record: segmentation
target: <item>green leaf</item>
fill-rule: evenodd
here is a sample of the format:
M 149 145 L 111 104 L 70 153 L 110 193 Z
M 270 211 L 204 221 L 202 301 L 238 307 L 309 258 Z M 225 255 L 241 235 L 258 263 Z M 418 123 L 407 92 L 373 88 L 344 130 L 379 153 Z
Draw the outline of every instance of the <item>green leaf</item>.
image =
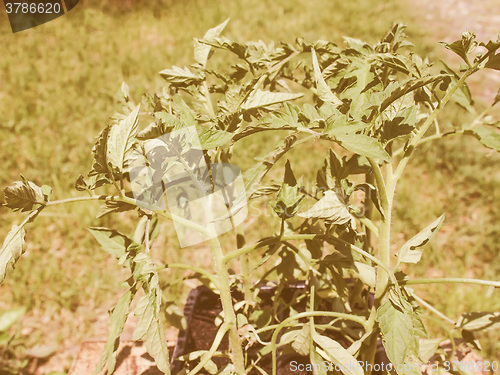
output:
M 128 248 L 133 242 L 126 236 L 118 232 L 118 231 L 102 227 L 92 227 L 88 229 L 89 231 L 99 243 L 104 250 L 117 258 L 121 258 L 126 253 Z
M 134 312 L 135 315 L 139 317 L 139 320 L 133 334 L 133 340 L 144 340 L 148 352 L 155 360 L 158 369 L 166 374 L 170 374 L 169 359 L 169 354 L 164 329 L 159 316 L 160 306 L 159 296 L 156 293 L 156 289 L 152 289 L 149 294 L 142 297 L 139 302 Z
M 195 84 L 203 81 L 203 77 L 199 75 L 194 73 L 187 67 L 182 68 L 177 66 L 173 66 L 172 69 L 164 69 L 158 73 L 168 82 L 173 84 L 182 85 L 186 85 Z
M 25 232 L 24 227 L 14 225 L 7 235 L 3 243 L 2 247 L 0 251 L 0 284 L 5 278 L 6 272 L 9 265 L 13 267 L 22 254 L 26 251 Z
M 268 172 L 284 154 L 292 148 L 297 139 L 296 135 L 288 135 L 283 141 L 278 144 L 277 148 L 272 151 L 250 169 L 244 173 L 246 197 L 250 199 L 253 194 L 257 191 L 260 184 L 263 179 Z
M 469 66 L 469 60 L 467 55 L 473 51 L 477 45 L 477 43 L 474 39 L 476 38 L 475 34 L 467 31 L 462 34 L 462 39 L 455 41 L 451 43 L 446 43 L 442 42 L 443 45 L 448 49 L 452 51 L 462 58 Z
M 349 126 L 343 126 L 338 128 L 334 128 L 331 133 L 335 139 L 341 146 L 355 154 L 382 161 L 390 162 L 390 157 L 378 140 L 369 136 L 350 132 Z
M 364 375 L 364 372 L 362 366 L 350 366 L 350 364 L 357 364 L 356 358 L 352 355 L 336 341 L 328 337 L 319 335 L 316 331 L 312 331 L 312 336 L 314 341 L 326 354 L 325 359 L 340 367 L 345 375 Z
M 500 312 L 474 312 L 463 314 L 456 326 L 468 331 L 474 332 L 494 330 L 499 331 L 500 329 Z
M 380 306 L 377 311 L 377 318 L 383 337 L 383 343 L 388 357 L 393 364 L 395 366 L 406 363 L 407 354 L 410 350 L 410 347 L 412 343 L 412 331 L 413 329 L 411 317 L 408 313 L 395 305 L 390 298 L 385 303 Z M 405 301 L 408 305 L 410 304 Z
M 500 71 L 500 53 L 496 53 L 498 54 L 491 55 L 485 65 L 486 68 L 488 68 Z
M 357 59 L 352 62 L 343 78 L 346 79 L 351 78 L 355 78 L 355 82 L 353 83 L 342 92 L 342 96 L 347 99 L 351 99 L 350 112 L 355 118 L 360 119 L 367 100 L 367 90 L 369 85 L 374 81 L 375 77 L 371 70 L 371 65 L 365 60 Z
M 473 134 L 483 145 L 496 151 L 500 151 L 500 133 L 498 129 L 494 127 L 490 126 L 486 126 L 482 125 L 483 126 L 477 126 L 472 129 Z M 470 131 L 465 131 L 468 133 Z
M 120 201 L 105 201 L 105 205 L 101 207 L 97 216 L 97 218 L 100 218 L 111 213 L 125 212 L 128 211 L 134 210 L 138 207 L 132 204 Z
M 325 81 L 321 72 L 315 51 L 313 47 L 311 51 L 312 55 L 312 60 L 314 71 L 314 77 L 316 84 L 317 94 L 320 99 L 325 102 L 329 102 L 335 105 L 339 106 L 343 103 L 332 91 Z
M 11 309 L 0 314 L 0 332 L 4 332 L 9 329 L 12 325 L 19 321 L 26 311 L 26 307 L 23 307 L 19 308 Z
M 410 263 L 417 263 L 421 259 L 422 251 L 421 247 L 428 243 L 432 239 L 439 229 L 444 221 L 445 215 L 443 214 L 437 219 L 423 229 L 423 230 L 413 237 L 402 246 L 398 253 L 398 258 L 399 262 Z
M 354 263 L 358 272 L 358 276 L 361 281 L 366 285 L 370 286 L 371 287 L 375 287 L 376 281 L 376 273 L 375 268 L 364 263 L 359 262 L 355 261 Z
M 390 68 L 394 69 L 408 75 L 411 70 L 410 66 L 411 62 L 406 58 L 404 56 L 393 53 L 377 53 L 379 54 L 374 54 L 369 57 L 373 58 L 373 59 L 381 62 Z
M 109 173 L 107 165 L 107 145 L 110 128 L 110 126 L 108 126 L 102 130 L 95 143 L 92 149 L 92 151 L 94 158 L 93 162 L 92 169 L 89 173 L 89 176 L 93 176 L 99 174 L 105 174 Z
M 308 210 L 297 215 L 306 218 L 312 218 L 323 219 L 329 223 L 340 225 L 350 222 L 352 227 L 355 228 L 355 219 L 350 213 L 347 207 L 347 203 L 340 194 L 332 190 L 324 191 L 324 196 Z
M 202 150 L 211 150 L 228 144 L 232 140 L 233 134 L 229 132 L 211 128 L 207 128 L 197 124 L 196 129 Z
M 300 355 L 305 356 L 309 355 L 310 339 L 310 328 L 309 324 L 304 324 L 301 330 L 299 331 L 292 344 L 292 348 Z
M 277 92 L 263 91 L 259 89 L 252 93 L 246 101 L 242 104 L 241 108 L 244 110 L 249 110 L 253 109 L 266 107 L 275 104 L 281 103 L 299 98 L 304 95 L 301 93 L 287 93 Z
M 131 150 L 135 142 L 135 138 L 138 128 L 138 117 L 140 106 L 138 105 L 125 117 L 111 127 L 107 141 L 107 148 L 106 159 L 113 167 L 117 168 L 119 172 L 123 172 L 124 164 L 127 155 Z
M 201 65 L 205 69 L 210 54 L 211 46 L 207 44 L 201 43 L 198 39 L 194 39 L 194 57 L 197 63 Z M 208 30 L 204 35 L 203 39 L 208 40 L 219 36 L 220 34 L 226 26 L 229 21 L 229 18 L 224 21 L 224 22 L 217 26 Z
M 34 210 L 35 205 L 43 204 L 46 202 L 42 188 L 22 177 L 22 181 L 17 181 L 11 186 L 4 188 L 5 202 L 5 206 L 15 211 L 21 210 L 22 212 Z
M 107 363 L 107 374 L 111 375 L 114 371 L 116 364 L 116 354 L 119 344 L 119 338 L 122 332 L 130 310 L 130 305 L 136 291 L 128 290 L 120 299 L 117 304 L 112 310 L 110 320 L 110 330 L 107 341 L 105 345 L 104 351 L 100 357 L 99 361 L 93 374 L 95 375 L 101 371 Z
M 424 363 L 428 363 L 430 359 L 435 353 L 439 346 L 443 340 L 440 338 L 437 338 L 433 339 L 421 339 L 419 345 L 419 357 L 422 361 Z
M 455 92 L 451 98 L 459 105 L 471 113 L 475 115 L 475 110 L 473 106 L 474 102 L 473 102 L 471 93 L 468 85 L 464 82 Z M 458 82 L 459 78 L 458 74 L 444 62 L 441 62 L 444 68 L 444 71 L 449 74 L 452 83 L 455 84 Z

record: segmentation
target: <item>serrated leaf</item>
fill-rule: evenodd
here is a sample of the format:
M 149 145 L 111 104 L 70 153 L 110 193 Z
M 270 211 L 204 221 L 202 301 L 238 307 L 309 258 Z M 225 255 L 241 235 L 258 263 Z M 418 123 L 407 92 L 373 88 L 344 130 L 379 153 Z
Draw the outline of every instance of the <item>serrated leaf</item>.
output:
M 463 314 L 460 320 L 457 324 L 457 327 L 469 331 L 474 332 L 494 330 L 499 331 L 500 329 L 500 312 L 474 312 Z
M 314 47 L 311 51 L 312 55 L 312 61 L 314 72 L 314 77 L 316 84 L 317 94 L 320 99 L 325 102 L 329 102 L 335 105 L 339 106 L 343 103 L 332 91 L 325 81 L 321 72 Z
M 309 324 L 304 324 L 301 330 L 299 331 L 292 344 L 292 348 L 300 355 L 305 356 L 309 355 L 310 339 L 310 328 Z
M 334 340 L 328 337 L 319 335 L 316 331 L 312 331 L 312 337 L 315 343 L 325 352 L 327 357 L 326 360 L 330 361 L 334 364 L 340 368 L 345 375 L 364 375 L 364 372 L 362 366 L 352 366 L 349 364 L 357 364 L 356 358 L 349 353 L 341 344 Z
M 207 128 L 197 124 L 196 129 L 201 148 L 204 150 L 211 150 L 228 144 L 232 140 L 233 134 L 229 132 L 211 128 Z
M 474 49 L 477 44 L 474 40 L 475 38 L 475 34 L 467 31 L 462 34 L 462 39 L 455 41 L 451 43 L 442 43 L 446 48 L 452 51 L 462 58 L 465 62 L 469 64 L 469 61 L 467 55 Z
M 323 219 L 330 223 L 340 225 L 350 222 L 352 227 L 355 228 L 355 219 L 350 213 L 347 207 L 347 203 L 342 196 L 336 192 L 331 190 L 329 190 L 324 192 L 324 196 L 308 210 L 297 215 L 306 218 L 312 218 Z
M 428 243 L 432 239 L 439 229 L 444 221 L 445 215 L 443 214 L 437 219 L 423 229 L 423 230 L 413 237 L 402 246 L 398 253 L 398 258 L 399 262 L 410 263 L 417 263 L 421 259 L 422 251 L 421 247 Z
M 358 155 L 365 156 L 365 157 L 381 161 L 390 161 L 390 157 L 378 140 L 366 135 L 353 133 L 349 132 L 349 125 L 344 127 L 333 129 L 331 133 L 339 144 L 346 149 Z M 347 131 L 343 131 L 345 127 Z
M 388 357 L 395 366 L 406 363 L 406 357 L 411 345 L 413 337 L 412 332 L 412 323 L 410 315 L 395 306 L 390 299 L 380 306 L 377 311 L 377 318 L 383 337 L 383 343 Z
M 124 212 L 134 210 L 138 207 L 132 204 L 120 201 L 106 201 L 104 205 L 100 209 L 97 218 L 100 218 L 106 215 L 113 213 Z
M 99 174 L 107 174 L 109 171 L 107 165 L 107 144 L 109 133 L 110 127 L 108 126 L 102 130 L 95 143 L 92 149 L 92 153 L 94 157 L 92 168 L 88 175 L 93 176 Z
M 155 360 L 155 362 L 159 370 L 166 374 L 170 374 L 169 359 L 169 354 L 164 330 L 159 315 L 159 306 L 160 302 L 156 293 L 156 289 L 152 289 L 149 294 L 142 297 L 137 306 L 134 313 L 140 318 L 134 331 L 133 340 L 141 340 L 145 341 L 146 347 L 148 352 Z
M 198 63 L 204 68 L 205 68 L 208 60 L 211 47 L 210 45 L 202 43 L 197 39 L 195 39 L 194 44 L 194 57 L 197 63 Z M 208 40 L 219 36 L 220 34 L 226 26 L 229 21 L 229 18 L 222 23 L 215 27 L 208 30 L 204 35 L 203 39 Z
M 110 254 L 118 258 L 122 257 L 126 253 L 127 249 L 133 242 L 126 236 L 115 230 L 110 229 L 102 227 L 91 227 L 87 229 L 90 230 L 89 231 L 99 243 L 103 249 Z
M 2 245 L 0 252 L 0 283 L 2 283 L 5 277 L 9 265 L 15 266 L 14 265 L 20 257 L 26 250 L 25 233 L 24 227 L 14 225 L 7 235 Z
M 250 169 L 244 173 L 245 189 L 247 198 L 250 199 L 252 194 L 256 192 L 262 180 L 268 172 L 281 157 L 292 148 L 297 139 L 296 135 L 289 135 L 281 142 L 280 142 L 276 148 L 268 154 L 260 161 Z
M 488 126 L 477 126 L 472 129 L 474 135 L 483 145 L 496 151 L 500 151 L 500 134 L 499 130 L 494 127 Z
M 22 308 L 18 308 L 7 310 L 0 314 L 0 333 L 6 331 L 22 317 L 26 311 L 26 307 L 20 307 Z
M 4 188 L 5 206 L 15 211 L 21 210 L 22 212 L 34 210 L 36 204 L 43 204 L 45 200 L 42 188 L 41 188 L 32 182 L 23 178 L 23 181 L 17 181 L 12 185 Z
M 277 92 L 263 91 L 259 89 L 252 93 L 248 99 L 242 104 L 241 108 L 244 110 L 249 110 L 253 109 L 266 107 L 275 104 L 281 103 L 299 98 L 304 95 L 301 93 L 287 93 Z
M 138 105 L 125 117 L 117 123 L 113 125 L 109 131 L 109 135 L 107 139 L 106 162 L 111 164 L 114 167 L 118 169 L 118 171 L 123 172 L 124 164 L 126 156 L 133 146 L 135 142 L 135 138 L 138 128 L 138 117 L 140 106 Z
M 158 73 L 168 82 L 179 85 L 179 84 L 188 85 L 196 83 L 203 81 L 203 77 L 199 75 L 194 73 L 187 67 L 182 68 L 177 66 L 173 66 L 172 69 L 164 69 Z
M 120 299 L 117 304 L 112 310 L 110 321 L 110 330 L 107 341 L 105 345 L 104 351 L 100 357 L 99 361 L 93 374 L 95 375 L 101 371 L 107 363 L 107 374 L 111 375 L 114 371 L 116 364 L 116 354 L 119 344 L 119 338 L 122 332 L 130 310 L 130 306 L 135 292 L 128 290 Z
M 361 112 L 365 105 L 367 94 L 367 87 L 374 81 L 375 77 L 371 70 L 371 66 L 366 60 L 356 59 L 350 66 L 343 78 L 346 79 L 351 78 L 355 78 L 355 82 L 345 89 L 342 93 L 343 97 L 347 99 L 351 99 L 350 112 L 355 118 L 361 118 Z

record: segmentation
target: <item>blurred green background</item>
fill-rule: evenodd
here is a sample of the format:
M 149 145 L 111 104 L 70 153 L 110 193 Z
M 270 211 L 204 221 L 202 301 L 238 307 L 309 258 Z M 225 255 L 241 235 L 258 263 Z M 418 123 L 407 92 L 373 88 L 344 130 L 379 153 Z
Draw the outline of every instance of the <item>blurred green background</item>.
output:
M 0 27 L 0 184 L 2 188 L 19 179 L 19 172 L 39 185 L 46 184 L 54 187 L 53 200 L 79 195 L 72 187 L 76 178 L 90 169 L 90 151 L 97 135 L 118 108 L 116 97 L 123 80 L 129 85 L 132 97 L 139 101 L 141 93 L 160 90 L 163 82 L 157 72 L 173 65 L 185 65 L 191 63 L 192 37 L 202 37 L 206 30 L 232 17 L 224 34 L 236 40 L 292 41 L 297 37 L 332 40 L 340 44 L 344 35 L 374 43 L 397 21 L 408 25 L 407 33 L 419 52 L 428 56 L 431 61 L 450 56 L 439 46 L 437 32 L 444 26 L 427 22 L 425 9 L 410 1 L 330 0 L 252 0 L 219 1 L 211 0 L 112 1 L 82 0 L 70 13 L 51 22 L 13 35 L 1 5 Z M 84 227 L 91 225 L 107 225 L 130 229 L 133 221 L 127 216 L 95 220 L 99 207 L 91 204 L 77 204 L 44 212 L 28 232 L 28 250 L 0 288 L 0 311 L 23 307 L 28 310 L 17 326 L 26 346 L 57 346 L 57 354 L 36 371 L 41 374 L 54 370 L 67 371 L 82 341 L 93 336 L 106 334 L 105 325 L 98 325 L 120 294 L 117 284 L 125 275 L 115 261 L 101 251 Z M 418 277 L 474 277 L 498 280 L 500 272 L 499 245 L 500 157 L 486 149 L 473 139 L 448 139 L 438 144 L 429 144 L 420 149 L 397 193 L 394 226 L 395 248 L 444 211 L 448 215 L 442 230 L 425 251 L 423 261 L 408 271 Z M 418 289 L 443 312 L 457 320 L 459 312 L 486 310 L 500 311 L 498 291 L 480 287 L 440 285 Z M 212 259 L 186 250 L 179 252 L 170 228 L 165 226 L 157 244 L 158 256 L 167 261 L 182 260 L 205 267 Z M 485 358 L 500 358 L 500 334 L 491 332 L 481 337 Z M 0 241 L 21 217 L 0 207 Z M 254 231 L 253 238 L 270 234 L 258 232 L 267 228 L 248 224 L 245 231 Z M 461 112 L 449 114 L 449 121 L 462 121 Z M 248 150 L 252 157 L 260 155 L 258 144 Z M 458 40 L 464 30 L 447 30 Z M 39 361 L 25 368 L 34 373 Z M 178 278 L 182 273 L 171 272 L 167 277 Z M 432 332 L 443 334 L 436 326 Z

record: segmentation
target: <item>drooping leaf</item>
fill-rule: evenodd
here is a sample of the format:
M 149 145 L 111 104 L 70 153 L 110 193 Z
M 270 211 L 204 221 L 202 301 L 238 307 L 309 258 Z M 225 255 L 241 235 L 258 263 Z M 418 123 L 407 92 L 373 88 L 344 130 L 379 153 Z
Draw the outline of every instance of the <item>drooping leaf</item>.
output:
M 310 328 L 309 324 L 304 324 L 301 330 L 299 331 L 292 344 L 292 348 L 300 355 L 305 356 L 309 355 L 310 339 Z
M 398 54 L 392 53 L 377 53 L 379 54 L 374 54 L 369 57 L 373 58 L 373 59 L 381 62 L 388 67 L 396 70 L 401 72 L 405 74 L 409 74 L 411 70 L 411 64 L 409 60 L 403 56 Z
M 351 100 L 350 112 L 355 118 L 360 119 L 367 100 L 367 92 L 368 86 L 375 80 L 375 76 L 371 70 L 371 66 L 366 60 L 356 59 L 350 66 L 343 78 L 346 79 L 355 79 L 354 83 L 353 83 L 342 92 L 343 97 Z
M 431 358 L 435 353 L 439 346 L 443 340 L 440 338 L 436 338 L 434 339 L 421 339 L 421 340 L 419 344 L 419 357 L 422 361 L 424 363 L 428 363 Z
M 88 175 L 93 176 L 99 174 L 107 174 L 109 171 L 107 165 L 107 144 L 109 133 L 110 127 L 106 126 L 101 132 L 96 141 L 92 149 L 92 153 L 94 157 L 92 168 Z
M 289 135 L 272 151 L 258 162 L 256 165 L 244 173 L 246 197 L 249 198 L 257 191 L 260 183 L 272 166 L 288 151 L 292 148 L 297 139 L 296 135 Z
M 5 206 L 15 211 L 21 210 L 22 212 L 34 210 L 36 205 L 43 204 L 46 200 L 42 188 L 24 178 L 22 181 L 17 181 L 11 186 L 4 188 L 5 202 Z
M 194 39 L 194 57 L 197 63 L 201 65 L 204 69 L 205 68 L 210 54 L 211 46 L 205 43 L 200 43 L 199 39 Z M 226 26 L 229 21 L 229 18 L 222 23 L 215 27 L 208 30 L 205 34 L 203 39 L 208 40 L 219 36 L 220 34 Z
M 200 125 L 196 125 L 196 130 L 201 147 L 204 150 L 211 150 L 228 144 L 232 140 L 233 134 L 225 131 L 211 128 L 207 128 Z
M 398 253 L 398 258 L 399 262 L 410 263 L 417 263 L 421 259 L 422 251 L 421 247 L 428 243 L 432 239 L 439 229 L 444 221 L 445 215 L 443 214 L 437 219 L 423 229 L 423 230 L 413 237 L 402 246 Z
M 115 230 L 110 229 L 102 227 L 92 227 L 88 229 L 89 231 L 99 243 L 104 250 L 117 258 L 121 258 L 126 252 L 128 248 L 133 242 L 126 236 Z
M 20 257 L 26 250 L 25 233 L 24 227 L 14 225 L 7 235 L 2 245 L 0 252 L 0 283 L 2 283 L 5 278 L 6 272 L 9 265 L 15 266 L 14 265 Z
M 120 299 L 117 304 L 112 310 L 110 318 L 110 330 L 107 341 L 105 345 L 104 351 L 99 359 L 99 361 L 93 374 L 95 375 L 101 371 L 107 363 L 107 374 L 110 375 L 114 372 L 116 364 L 116 354 L 119 344 L 119 338 L 122 332 L 130 310 L 130 305 L 136 291 L 128 290 Z
M 335 105 L 339 106 L 343 103 L 332 91 L 325 81 L 321 72 L 317 58 L 314 48 L 311 50 L 312 56 L 312 60 L 314 71 L 314 77 L 316 84 L 317 94 L 320 99 L 325 102 L 329 102 Z
M 26 307 L 22 307 L 20 308 L 16 308 L 5 311 L 0 314 L 0 333 L 4 332 L 9 329 L 12 325 L 19 321 L 19 319 L 23 316 L 26 311 Z
M 191 70 L 187 67 L 182 68 L 177 66 L 173 66 L 172 69 L 165 69 L 159 72 L 159 73 L 166 81 L 170 83 L 180 85 L 178 84 L 187 85 L 194 84 L 202 81 L 203 77 L 195 73 L 191 72 Z
M 413 328 L 410 314 L 406 311 L 395 305 L 390 298 L 377 309 L 377 318 L 383 337 L 383 343 L 388 357 L 395 366 L 406 363 L 407 353 L 411 350 L 412 338 L 413 335 L 412 330 Z
M 468 133 L 472 133 L 483 145 L 496 151 L 500 151 L 500 132 L 496 127 L 480 125 L 475 127 L 470 131 L 465 131 Z
M 133 205 L 132 204 L 120 201 L 106 201 L 104 205 L 100 209 L 97 218 L 100 218 L 109 214 L 113 213 L 124 212 L 133 210 L 137 208 L 137 206 Z
M 149 294 L 142 297 L 133 313 L 140 318 L 134 331 L 133 340 L 141 340 L 145 341 L 146 347 L 148 352 L 155 360 L 158 369 L 167 375 L 170 374 L 169 359 L 169 354 L 163 326 L 160 319 L 159 313 L 160 309 L 159 306 L 161 302 L 157 299 L 160 297 L 156 294 L 156 289 L 152 289 Z
M 333 129 L 331 133 L 337 142 L 346 149 L 356 154 L 377 160 L 389 162 L 390 157 L 378 140 L 369 136 L 362 134 L 357 134 L 350 131 L 349 126 L 344 126 L 342 127 Z
M 242 110 L 249 110 L 259 108 L 263 108 L 275 104 L 281 103 L 299 98 L 304 95 L 301 93 L 287 93 L 277 92 L 263 91 L 259 89 L 252 93 L 249 97 L 241 106 Z
M 500 312 L 473 312 L 463 314 L 459 321 L 457 323 L 457 327 L 468 331 L 475 332 L 493 330 L 499 331 L 500 327 Z
M 376 281 L 376 273 L 375 268 L 371 266 L 364 263 L 358 262 L 354 262 L 355 265 L 358 271 L 358 276 L 361 281 L 366 285 L 370 286 L 371 287 L 375 287 Z
M 341 344 L 334 340 L 328 337 L 319 335 L 316 331 L 312 331 L 312 336 L 315 343 L 323 350 L 326 355 L 326 360 L 331 362 L 335 365 L 339 367 L 345 375 L 364 375 L 364 371 L 362 366 L 351 366 L 348 364 L 357 364 L 356 358 L 349 353 Z
M 133 147 L 138 128 L 138 117 L 140 106 L 136 106 L 129 114 L 117 123 L 113 125 L 109 131 L 109 135 L 107 139 L 107 144 L 106 161 L 123 173 L 124 164 L 127 155 Z
M 347 203 L 343 197 L 337 192 L 330 190 L 324 192 L 324 196 L 308 210 L 297 215 L 306 218 L 314 218 L 323 219 L 329 223 L 340 225 L 350 222 L 352 227 L 355 228 L 355 220 L 353 215 L 349 211 L 347 207 Z

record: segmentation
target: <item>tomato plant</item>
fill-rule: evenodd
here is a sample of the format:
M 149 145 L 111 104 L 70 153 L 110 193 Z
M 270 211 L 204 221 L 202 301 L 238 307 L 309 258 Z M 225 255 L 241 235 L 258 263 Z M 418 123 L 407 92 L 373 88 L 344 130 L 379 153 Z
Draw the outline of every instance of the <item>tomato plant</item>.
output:
M 105 227 L 88 228 L 102 248 L 130 271 L 126 291 L 111 312 L 110 335 L 97 370 L 107 367 L 109 373 L 114 372 L 117 343 L 134 298 L 138 300 L 133 314 L 139 317 L 133 340 L 143 340 L 161 372 L 171 373 L 162 319 L 164 304 L 158 273 L 167 268 L 191 269 L 220 296 L 224 317 L 210 350 L 195 354 L 190 374 L 199 372 L 244 374 L 255 369 L 265 374 L 258 361 L 266 355 L 272 357 L 272 374 L 277 372 L 277 351 L 286 347 L 309 357 L 312 364 L 326 361 L 341 366 L 343 374 L 370 374 L 380 339 L 396 373 L 419 373 L 396 365 L 425 362 L 419 345 L 433 346 L 432 355 L 440 343 L 429 339 L 420 315 L 426 308 L 472 344 L 475 332 L 499 327 L 499 312 L 467 313 L 456 323 L 412 291 L 410 285 L 434 283 L 466 283 L 500 287 L 499 281 L 458 278 L 413 279 L 403 272 L 402 264 L 416 264 L 424 254 L 424 246 L 435 236 L 445 219 L 442 214 L 394 252 L 391 225 L 396 187 L 419 145 L 453 135 L 475 136 L 484 146 L 500 151 L 499 122 L 490 111 L 500 98 L 483 111 L 477 112 L 465 80 L 482 69 L 500 70 L 500 40 L 478 43 L 473 33 L 465 32 L 460 40 L 444 45 L 464 61 L 458 72 L 444 63 L 439 72 L 424 58 L 412 52 L 401 25 L 395 25 L 375 46 L 347 37 L 343 47 L 327 41 L 266 44 L 260 41 L 240 43 L 221 36 L 227 21 L 194 41 L 194 63 L 187 67 L 175 67 L 159 72 L 167 84 L 161 92 L 145 95 L 139 104 L 130 97 L 127 86 L 122 84 L 123 108 L 100 134 L 93 149 L 92 171 L 79 177 L 74 187 L 87 195 L 60 200 L 51 200 L 51 187 L 38 185 L 24 178 L 5 188 L 5 207 L 28 213 L 24 221 L 10 230 L 0 251 L 0 281 L 26 249 L 25 228 L 40 212 L 56 205 L 93 201 L 104 203 L 102 216 L 131 210 L 138 213 L 138 227 L 131 236 Z M 161 264 L 150 251 L 161 218 L 174 221 L 181 247 L 205 241 L 212 251 L 216 273 L 186 264 Z M 248 201 L 268 197 L 280 231 L 266 234 L 257 242 L 247 245 L 242 227 Z M 287 317 L 279 319 L 276 309 L 259 306 L 258 288 L 271 282 L 277 285 L 275 298 L 277 302 L 284 285 L 304 281 L 304 311 L 290 310 Z M 230 163 L 243 141 L 273 131 L 283 139 L 241 176 L 239 169 Z M 327 145 L 324 162 L 311 182 L 298 177 L 292 162 L 278 163 L 290 150 L 307 150 L 314 141 Z M 466 110 L 472 121 L 458 126 L 440 124 L 440 114 L 452 102 Z M 211 361 L 226 333 L 230 343 L 226 354 L 231 363 L 220 369 Z M 235 232 L 237 248 L 224 251 L 217 235 L 229 231 Z M 256 272 L 250 272 L 249 255 L 258 252 L 264 254 Z M 246 356 L 246 349 L 255 342 L 264 344 L 255 360 Z M 228 262 L 239 259 L 242 274 L 230 275 Z M 214 52 L 227 54 L 226 59 L 212 67 L 208 62 Z M 363 191 L 364 203 L 354 203 L 353 193 Z M 278 182 L 269 180 L 270 171 L 283 177 Z M 236 302 L 233 291 L 240 290 L 244 298 Z M 368 366 L 346 366 L 360 361 Z M 315 373 L 327 373 L 324 369 L 314 368 Z M 265 263 L 270 259 L 277 260 L 273 266 Z

